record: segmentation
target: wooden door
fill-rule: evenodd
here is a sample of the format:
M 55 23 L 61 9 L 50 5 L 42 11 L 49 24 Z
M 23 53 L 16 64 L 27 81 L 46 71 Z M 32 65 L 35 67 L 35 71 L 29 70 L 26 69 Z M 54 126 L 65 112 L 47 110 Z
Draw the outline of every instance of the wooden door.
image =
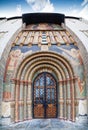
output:
M 35 78 L 33 85 L 33 117 L 36 118 L 53 118 L 57 117 L 57 94 L 56 85 L 56 81 L 53 76 L 50 73 L 44 72 L 40 74 Z

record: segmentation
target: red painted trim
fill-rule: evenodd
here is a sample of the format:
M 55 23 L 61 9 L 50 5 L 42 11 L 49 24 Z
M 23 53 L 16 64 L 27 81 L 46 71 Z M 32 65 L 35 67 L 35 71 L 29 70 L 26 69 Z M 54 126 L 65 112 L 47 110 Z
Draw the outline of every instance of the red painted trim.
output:
M 16 83 L 16 82 L 21 83 L 28 85 L 28 84 L 33 82 L 29 81 L 25 80 L 27 81 L 23 80 L 22 80 L 14 78 L 10 80 L 13 81 Z
M 64 80 L 60 80 L 57 82 L 61 83 L 59 82 L 65 82 L 73 80 L 77 80 L 79 78 L 75 77 L 73 78 L 68 78 Z

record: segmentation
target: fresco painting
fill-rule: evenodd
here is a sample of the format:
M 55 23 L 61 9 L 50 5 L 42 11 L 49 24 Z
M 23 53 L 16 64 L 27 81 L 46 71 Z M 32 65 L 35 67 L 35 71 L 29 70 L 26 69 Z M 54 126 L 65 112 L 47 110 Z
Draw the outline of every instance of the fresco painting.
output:
M 78 77 L 78 85 L 81 97 L 82 96 L 86 96 L 86 84 L 85 79 L 83 80 L 80 79 L 80 77 Z
M 21 50 L 19 49 L 17 50 L 11 51 L 10 54 L 9 59 L 8 70 L 13 71 L 16 67 L 17 64 L 19 60 L 22 55 Z
M 79 91 L 79 97 L 82 96 L 80 97 L 85 97 L 86 95 L 86 86 L 84 72 L 84 67 L 82 59 L 78 48 L 77 47 L 77 46 L 72 45 L 68 46 L 64 45 L 59 47 L 54 45 L 50 47 L 49 48 L 50 52 L 51 50 L 57 52 L 63 56 L 67 58 L 66 59 L 70 62 L 74 69 L 74 71 L 76 75 L 77 79 L 77 84 L 78 82 L 77 86 Z M 40 48 L 35 45 L 35 46 L 29 48 L 23 47 L 24 48 L 20 47 L 13 47 L 9 55 L 8 62 L 7 61 L 8 66 L 7 64 L 7 68 L 6 72 L 5 77 L 9 77 L 7 78 L 5 78 L 5 84 L 7 85 L 4 85 L 4 90 L 3 95 L 4 99 L 8 99 L 6 98 L 10 99 L 11 97 L 11 87 L 9 78 L 10 79 L 11 79 L 13 75 L 14 71 L 15 70 L 16 70 L 17 65 L 20 59 L 26 55 L 27 54 L 28 56 L 28 52 L 30 55 L 30 49 L 32 52 L 39 51 L 40 51 Z M 36 51 L 35 49 L 36 47 Z M 7 83 L 8 81 L 8 85 Z
M 37 24 L 32 24 L 27 26 L 27 30 L 64 30 L 61 26 L 57 24 L 44 23 L 41 23 Z
M 77 87 L 79 88 L 79 96 L 84 97 L 86 96 L 86 87 L 85 76 L 84 72 L 85 74 L 83 62 L 81 57 L 80 52 L 77 46 L 72 45 L 68 46 L 64 45 L 63 46 L 57 47 L 58 46 L 50 47 L 50 50 L 57 51 L 57 52 L 65 57 L 66 57 L 66 58 L 70 63 L 74 69 L 75 74 L 76 74 L 78 85 Z
M 7 65 L 4 77 L 4 83 L 3 90 L 4 88 L 3 97 L 5 100 L 9 100 L 11 97 L 11 80 L 13 76 L 14 72 L 16 69 L 18 63 L 20 59 L 21 57 L 22 59 L 23 54 L 22 54 L 20 49 L 16 49 L 18 50 L 12 50 L 9 55 L 7 63 L 6 67 Z
M 62 50 L 62 54 L 69 59 L 70 59 L 70 63 L 71 63 L 73 67 L 75 72 L 78 79 L 78 84 L 80 95 L 81 96 L 86 96 L 86 92 L 85 94 L 86 90 L 85 92 L 86 85 L 84 77 L 84 67 L 82 59 L 80 53 L 78 49 L 72 48 L 69 50 L 65 50 L 67 49 L 59 48 Z

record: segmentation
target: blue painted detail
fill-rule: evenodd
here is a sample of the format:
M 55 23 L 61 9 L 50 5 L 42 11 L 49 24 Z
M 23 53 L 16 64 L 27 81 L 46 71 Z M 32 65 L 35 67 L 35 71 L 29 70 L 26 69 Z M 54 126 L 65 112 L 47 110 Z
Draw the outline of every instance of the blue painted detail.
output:
M 15 50 L 20 49 L 22 53 L 25 53 L 31 50 L 34 52 L 39 51 L 40 51 L 41 48 L 36 45 L 34 45 L 30 47 L 26 46 L 21 46 L 23 47 L 19 46 L 15 46 L 10 50 Z
M 63 52 L 56 46 L 58 45 L 51 45 L 53 46 L 49 47 L 49 50 L 59 53 Z
M 61 49 L 71 50 L 73 48 L 77 50 L 78 50 L 78 47 L 73 45 L 72 43 L 70 46 L 64 45 L 61 46 L 53 45 L 50 47 L 49 46 L 49 50 L 56 52 L 60 54 L 61 54 L 64 52 L 60 49 L 63 48 Z

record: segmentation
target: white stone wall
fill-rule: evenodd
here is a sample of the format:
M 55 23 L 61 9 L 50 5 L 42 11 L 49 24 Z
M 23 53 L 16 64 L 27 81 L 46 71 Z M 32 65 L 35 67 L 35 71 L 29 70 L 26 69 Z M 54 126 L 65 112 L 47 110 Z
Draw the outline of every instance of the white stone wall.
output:
M 14 38 L 13 36 L 15 36 L 17 31 L 22 27 L 22 20 L 20 19 L 16 20 L 18 19 L 12 20 L 7 21 L 6 19 L 4 20 L 0 20 L 0 33 L 3 33 L 3 35 L 1 35 L 0 40 L 0 119 L 2 115 L 2 100 L 3 86 L 3 78 L 5 70 L 6 61 L 10 50 L 12 41 Z M 0 123 L 1 125 L 1 121 Z
M 22 20 L 18 20 L 17 19 L 13 20 L 5 21 L 1 24 L 0 25 L 0 32 L 4 32 L 4 34 L 0 39 L 0 59 L 4 50 L 7 45 L 7 44 L 14 34 L 22 25 Z M 10 44 L 11 44 L 11 43 L 10 42 Z
M 85 107 L 85 110 L 84 110 L 86 114 L 88 115 L 88 35 L 84 35 L 86 34 L 83 32 L 88 31 L 88 22 L 84 20 L 80 19 L 82 20 L 70 19 L 66 19 L 65 21 L 66 27 L 71 33 L 77 42 L 77 44 L 80 50 L 82 58 L 83 58 L 83 60 L 85 68 L 86 83 L 87 95 L 87 101 L 85 100 L 86 101 L 86 105 L 84 106 L 82 103 L 84 101 L 80 101 L 79 105 L 79 115 L 81 113 L 82 115 L 81 110 L 81 106 L 82 104 L 83 110 Z M 81 104 L 80 106 L 80 102 Z
M 87 106 L 86 108 L 87 104 L 87 100 L 80 100 L 79 103 L 79 115 L 86 115 L 87 113 Z
M 65 22 L 67 27 L 71 29 L 75 34 L 75 36 L 76 34 L 79 39 L 80 39 L 87 51 L 88 53 L 88 37 L 81 31 L 86 30 L 88 30 L 88 23 L 87 22 L 83 22 L 82 20 L 68 19 L 66 19 Z

